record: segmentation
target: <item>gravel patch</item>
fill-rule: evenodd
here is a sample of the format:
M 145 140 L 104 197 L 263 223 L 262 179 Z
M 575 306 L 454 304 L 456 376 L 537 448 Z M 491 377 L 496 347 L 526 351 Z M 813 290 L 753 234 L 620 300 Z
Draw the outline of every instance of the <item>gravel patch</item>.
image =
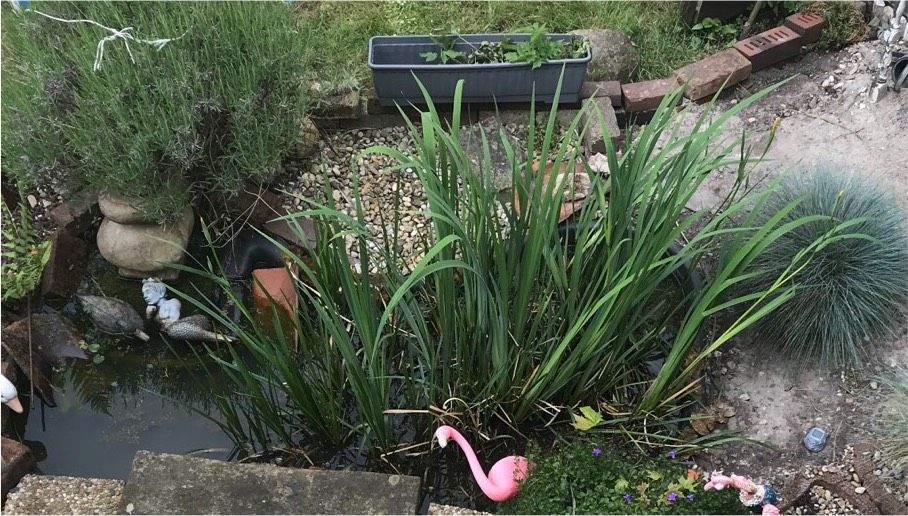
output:
M 6 514 L 115 514 L 122 493 L 124 482 L 119 480 L 37 475 L 25 475 L 14 490 L 10 491 L 3 513 Z
M 486 515 L 490 513 L 469 509 L 448 505 L 430 503 L 428 511 L 428 515 Z

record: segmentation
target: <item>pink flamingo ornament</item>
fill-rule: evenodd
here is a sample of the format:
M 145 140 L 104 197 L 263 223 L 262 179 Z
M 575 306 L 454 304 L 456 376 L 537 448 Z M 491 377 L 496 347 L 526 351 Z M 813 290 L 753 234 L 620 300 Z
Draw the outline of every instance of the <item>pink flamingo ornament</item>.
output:
M 437 429 L 434 436 L 442 448 L 446 447 L 450 438 L 460 446 L 466 456 L 473 475 L 483 493 L 490 499 L 496 502 L 504 502 L 517 494 L 519 486 L 518 482 L 528 477 L 529 464 L 526 458 L 521 456 L 508 456 L 500 460 L 493 465 L 486 476 L 471 446 L 457 430 L 450 426 L 444 425 Z
M 779 509 L 774 504 L 778 503 L 778 495 L 770 485 L 758 485 L 747 477 L 736 475 L 726 476 L 719 472 L 713 471 L 703 490 L 721 490 L 729 486 L 739 491 L 739 500 L 746 506 L 752 508 L 761 507 L 763 516 L 776 516 L 780 514 Z

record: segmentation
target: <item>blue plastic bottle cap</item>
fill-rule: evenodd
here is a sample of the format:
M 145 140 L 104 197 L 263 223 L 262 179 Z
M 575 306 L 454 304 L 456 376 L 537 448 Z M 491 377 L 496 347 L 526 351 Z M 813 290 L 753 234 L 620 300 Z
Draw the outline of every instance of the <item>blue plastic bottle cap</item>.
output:
M 802 441 L 804 445 L 810 452 L 818 452 L 822 451 L 826 443 L 828 435 L 826 431 L 818 427 L 812 427 Z

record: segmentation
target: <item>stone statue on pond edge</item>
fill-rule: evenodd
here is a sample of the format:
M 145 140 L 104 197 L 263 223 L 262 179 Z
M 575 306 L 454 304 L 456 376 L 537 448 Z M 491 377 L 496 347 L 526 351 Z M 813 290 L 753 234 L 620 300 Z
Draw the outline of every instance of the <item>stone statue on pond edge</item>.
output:
M 192 341 L 221 342 L 232 342 L 236 340 L 231 337 L 213 332 L 211 323 L 205 315 L 199 314 L 181 318 L 181 304 L 178 299 L 166 299 L 167 285 L 157 278 L 148 278 L 143 280 L 142 291 L 143 297 L 146 303 L 146 318 L 155 320 L 165 335 L 173 339 Z

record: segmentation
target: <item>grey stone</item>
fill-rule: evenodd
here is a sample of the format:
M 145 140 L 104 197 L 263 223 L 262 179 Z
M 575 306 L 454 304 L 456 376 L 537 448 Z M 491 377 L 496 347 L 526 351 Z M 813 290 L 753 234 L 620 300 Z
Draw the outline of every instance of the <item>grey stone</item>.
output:
M 489 180 L 492 187 L 500 191 L 510 188 L 512 184 L 512 169 L 511 162 L 503 145 L 500 132 L 502 125 L 509 122 L 490 117 L 464 129 L 461 133 L 461 143 L 467 155 L 481 177 L 489 176 Z M 522 150 L 524 145 L 505 131 L 503 134 L 510 144 L 515 154 L 515 158 L 518 163 L 522 163 L 526 158 Z M 484 155 L 483 132 L 488 142 L 490 159 L 489 163 L 485 163 Z M 518 112 L 523 114 L 523 119 L 527 120 L 528 112 Z
M 628 82 L 639 65 L 639 52 L 628 36 L 619 31 L 608 29 L 584 29 L 571 31 L 571 34 L 582 35 L 590 41 L 592 57 L 587 69 L 587 81 L 601 81 L 616 80 L 622 82 Z
M 154 222 L 147 215 L 143 214 L 137 202 L 126 198 L 110 194 L 101 194 L 98 200 L 100 209 L 103 215 L 108 219 L 120 224 L 144 224 Z
M 613 106 L 608 97 L 597 97 L 586 100 L 587 105 L 583 113 L 584 142 L 584 146 L 588 156 L 598 153 L 605 154 L 606 149 L 605 141 L 607 137 L 616 148 L 620 142 L 621 133 Z M 602 117 L 601 122 L 599 116 L 601 112 Z
M 9 495 L 3 512 L 8 515 L 97 514 L 114 514 L 123 488 L 123 481 L 119 480 L 30 474 L 23 477 L 16 488 Z
M 305 117 L 301 120 L 296 145 L 296 150 L 299 157 L 309 157 L 319 150 L 318 144 L 321 138 L 320 132 L 314 122 L 309 117 Z
M 155 276 L 168 280 L 176 279 L 179 271 L 166 268 L 166 263 L 179 263 L 183 261 L 184 252 L 189 240 L 195 220 L 192 209 L 187 207 L 182 215 L 174 224 L 167 226 L 152 224 L 120 224 L 106 217 L 97 233 L 97 245 L 102 256 L 110 263 L 117 266 L 122 276 L 136 278 Z
M 124 515 L 131 505 L 130 514 L 415 514 L 421 480 L 416 477 L 365 472 L 295 469 L 259 464 L 239 464 L 167 454 L 138 451 L 120 501 L 119 512 Z
M 97 193 L 89 189 L 83 189 L 50 211 L 49 216 L 54 223 L 60 227 L 65 227 L 77 234 L 84 232 L 90 228 L 92 222 L 92 218 L 97 215 L 99 202 Z

